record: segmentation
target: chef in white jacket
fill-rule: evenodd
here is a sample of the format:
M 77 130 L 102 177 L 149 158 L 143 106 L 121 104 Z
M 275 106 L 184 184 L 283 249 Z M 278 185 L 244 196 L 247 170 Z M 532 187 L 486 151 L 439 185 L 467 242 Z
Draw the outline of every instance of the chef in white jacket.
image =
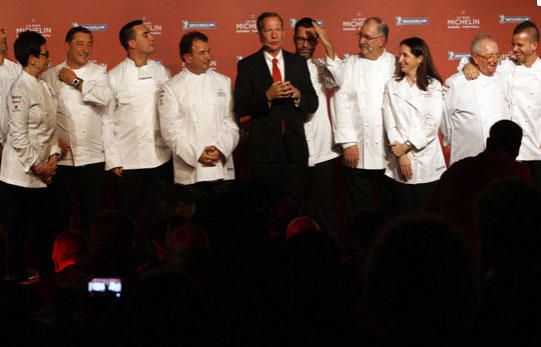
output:
M 59 142 L 63 151 L 56 178 L 51 187 L 55 194 L 58 231 L 68 230 L 73 208 L 80 197 L 82 221 L 82 229 L 89 232 L 93 220 L 102 209 L 105 154 L 104 153 L 102 121 L 112 97 L 112 93 L 105 68 L 89 61 L 92 53 L 93 41 L 92 33 L 86 28 L 78 26 L 70 29 L 66 34 L 65 41 L 67 56 L 65 61 L 44 73 L 42 77 L 55 91 L 58 99 L 57 116 L 57 129 Z
M 109 80 L 113 93 L 113 99 L 103 122 L 106 169 L 112 171 L 116 178 L 120 209 L 134 218 L 138 217 L 139 202 L 144 200 L 149 217 L 147 220 L 151 221 L 156 217 L 157 209 L 155 203 L 160 192 L 172 182 L 172 170 L 170 164 L 171 154 L 160 133 L 157 105 L 160 89 L 170 76 L 169 71 L 161 64 L 148 58 L 155 51 L 154 38 L 149 28 L 140 19 L 125 24 L 120 31 L 120 42 L 128 54 L 127 58 L 109 72 Z
M 517 160 L 524 162 L 529 168 L 534 186 L 541 192 L 541 60 L 536 53 L 539 41 L 539 31 L 535 23 L 529 20 L 518 24 L 513 30 L 512 41 L 512 52 L 509 60 L 502 60 L 498 68 L 505 76 L 510 104 L 511 119 L 521 127 L 524 133 L 519 153 Z M 468 79 L 473 79 L 480 75 L 479 69 L 472 64 L 467 64 L 464 68 L 464 72 Z
M 441 129 L 445 142 L 450 148 L 450 165 L 463 158 L 474 156 L 484 151 L 491 126 L 499 120 L 510 118 L 509 100 L 506 85 L 505 74 L 499 71 L 498 67 L 499 53 L 498 45 L 492 36 L 483 33 L 476 36 L 471 44 L 471 53 L 474 61 L 481 74 L 476 80 L 468 80 L 461 71 L 456 73 L 447 80 L 443 88 L 446 112 L 441 125 Z
M 6 142 L 8 123 L 8 108 L 7 106 L 8 96 L 11 86 L 20 74 L 22 69 L 20 65 L 13 62 L 6 58 L 6 54 L 8 49 L 7 38 L 4 29 L 0 27 L 0 146 Z M 0 147 L 1 152 L 1 146 Z
M 8 135 L 3 150 L 0 180 L 6 183 L 7 205 L 5 228 L 8 232 L 9 249 L 8 254 L 8 270 L 11 278 L 20 283 L 26 283 L 36 277 L 27 272 L 24 256 L 25 235 L 27 230 L 36 231 L 35 235 L 38 247 L 35 254 L 38 258 L 40 271 L 53 265 L 49 257 L 52 244 L 47 231 L 49 217 L 45 210 L 50 203 L 46 196 L 46 187 L 52 180 L 56 172 L 56 165 L 60 152 L 56 135 L 56 105 L 54 93 L 39 76 L 48 67 L 49 55 L 45 38 L 37 33 L 28 31 L 19 34 L 14 44 L 15 57 L 23 67 L 23 71 L 12 86 L 8 101 L 9 112 Z
M 323 231 L 334 239 L 338 241 L 334 219 L 334 203 L 336 188 L 334 174 L 337 159 L 341 154 L 334 142 L 327 95 L 327 91 L 336 87 L 334 78 L 323 60 L 317 59 L 313 56 L 320 41 L 325 49 L 326 56 L 334 58 L 335 54 L 333 45 L 327 34 L 313 19 L 306 17 L 301 19 L 295 24 L 294 41 L 297 54 L 306 59 L 311 81 L 318 98 L 318 109 L 310 115 L 304 125 L 305 134 L 309 153 L 306 189 L 311 200 L 309 206 L 313 205 L 313 215 Z M 332 93 L 329 100 L 332 104 Z
M 383 112 L 384 124 L 390 150 L 390 159 L 385 174 L 394 181 L 390 186 L 395 213 L 411 213 L 420 212 L 426 203 L 437 181 L 446 168 L 442 151 L 438 137 L 438 130 L 444 112 L 442 90 L 439 76 L 435 70 L 428 47 L 422 39 L 414 37 L 403 40 L 400 45 L 400 68 L 395 77 L 388 82 L 386 86 L 383 104 Z
M 384 134 L 383 121 L 381 110 L 385 85 L 392 77 L 396 66 L 396 57 L 385 49 L 387 43 L 389 30 L 387 24 L 377 17 L 366 18 L 359 34 L 359 43 L 360 53 L 349 57 L 343 61 L 327 58 L 328 67 L 335 77 L 339 88 L 335 92 L 334 102 L 333 125 L 335 142 L 342 147 L 344 160 L 344 173 L 348 198 L 348 205 L 351 219 L 358 210 L 373 207 L 382 207 L 382 183 L 387 162 L 386 157 L 386 142 Z
M 211 58 L 207 35 L 196 31 L 185 34 L 179 43 L 181 60 L 185 63 L 183 70 L 164 84 L 158 104 L 161 130 L 162 135 L 173 154 L 175 184 L 191 185 L 201 182 L 218 182 L 224 180 L 231 180 L 235 178 L 233 158 L 233 152 L 239 140 L 239 129 L 233 118 L 231 92 L 231 82 L 230 78 L 217 72 L 210 68 Z

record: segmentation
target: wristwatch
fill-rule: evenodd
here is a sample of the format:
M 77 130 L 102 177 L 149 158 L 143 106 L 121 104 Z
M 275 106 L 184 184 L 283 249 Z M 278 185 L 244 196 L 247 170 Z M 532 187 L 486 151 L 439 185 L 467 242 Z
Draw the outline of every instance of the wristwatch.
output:
M 83 80 L 77 77 L 77 78 L 74 79 L 71 85 L 75 88 L 79 88 L 78 87 L 81 83 L 82 81 L 83 83 Z
M 412 144 L 408 139 L 405 143 L 408 147 L 409 149 L 413 149 L 414 147 Z

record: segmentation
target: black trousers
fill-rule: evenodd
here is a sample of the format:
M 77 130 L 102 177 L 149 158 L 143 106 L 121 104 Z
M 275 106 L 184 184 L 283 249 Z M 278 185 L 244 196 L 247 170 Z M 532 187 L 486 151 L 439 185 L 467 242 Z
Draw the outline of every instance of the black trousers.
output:
M 159 215 L 159 211 L 158 200 L 159 196 L 164 189 L 173 183 L 173 171 L 172 162 L 169 161 L 155 168 L 143 169 L 123 170 L 120 178 L 115 176 L 116 204 L 120 210 L 139 222 L 139 227 L 147 227 L 156 221 Z
M 383 189 L 384 169 L 378 170 L 372 170 L 352 168 L 344 166 L 344 174 L 347 196 L 347 204 L 349 219 L 352 220 L 356 213 L 364 209 L 373 208 L 382 210 L 386 210 L 386 203 L 384 200 Z
M 256 183 L 259 188 L 264 190 L 271 199 L 290 198 L 296 200 L 303 208 L 304 204 L 302 198 L 303 194 L 303 189 L 306 177 L 307 165 L 307 160 L 292 162 L 285 160 L 278 162 L 251 162 L 250 167 L 252 180 Z
M 50 217 L 51 205 L 51 200 L 50 195 L 46 188 L 28 188 L 2 183 L 4 186 L 5 196 L 7 200 L 4 225 L 6 229 L 8 238 L 8 258 L 7 262 L 8 272 L 13 278 L 26 272 L 27 263 L 25 259 L 25 245 L 28 235 L 31 235 L 34 242 L 31 244 L 33 251 L 32 253 L 37 261 L 37 267 L 42 277 L 46 277 L 53 272 L 54 268 L 51 257 L 51 252 L 55 234 L 54 234 Z
M 80 229 L 89 234 L 94 219 L 103 208 L 104 166 L 104 162 L 77 167 L 71 166 L 58 166 L 58 170 L 50 187 L 51 191 L 54 196 L 55 214 L 55 226 L 59 232 L 72 229 Z M 76 224 L 75 212 L 80 212 L 80 224 Z
M 338 242 L 335 219 L 334 206 L 334 202 L 336 187 L 333 173 L 335 165 L 338 163 L 338 158 L 319 163 L 314 166 L 308 168 L 307 194 L 313 207 L 313 216 L 325 232 L 333 239 Z
M 385 177 L 385 188 L 390 199 L 392 208 L 390 216 L 409 215 L 422 213 L 437 183 L 437 181 L 427 183 L 411 184 L 400 183 L 393 180 L 391 178 Z

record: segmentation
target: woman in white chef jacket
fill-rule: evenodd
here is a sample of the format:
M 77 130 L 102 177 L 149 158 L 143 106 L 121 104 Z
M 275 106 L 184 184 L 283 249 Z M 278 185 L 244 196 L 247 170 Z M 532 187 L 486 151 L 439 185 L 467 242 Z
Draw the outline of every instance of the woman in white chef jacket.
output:
M 390 197 L 394 214 L 420 212 L 426 203 L 437 181 L 446 168 L 442 151 L 438 137 L 438 131 L 444 110 L 441 83 L 441 79 L 434 67 L 428 46 L 422 39 L 414 37 L 403 40 L 400 44 L 400 57 L 394 78 L 388 81 L 386 85 L 383 104 L 383 112 L 384 124 L 389 146 L 389 161 L 385 174 L 392 180 L 389 185 Z
M 8 100 L 8 135 L 3 151 L 0 172 L 0 180 L 5 183 L 8 205 L 6 213 L 5 227 L 8 232 L 9 251 L 8 256 L 8 270 L 12 279 L 22 284 L 34 277 L 26 272 L 26 265 L 24 261 L 24 244 L 27 225 L 35 232 L 36 246 L 35 253 L 39 262 L 38 266 L 43 269 L 52 264 L 50 258 L 51 236 L 47 231 L 50 224 L 47 220 L 46 207 L 50 205 L 46 200 L 45 195 L 47 184 L 51 182 L 56 170 L 56 164 L 60 151 L 56 135 L 56 105 L 52 92 L 43 80 L 39 79 L 40 74 L 48 68 L 49 55 L 45 38 L 37 33 L 28 31 L 19 34 L 14 44 L 14 54 L 24 69 L 12 86 Z

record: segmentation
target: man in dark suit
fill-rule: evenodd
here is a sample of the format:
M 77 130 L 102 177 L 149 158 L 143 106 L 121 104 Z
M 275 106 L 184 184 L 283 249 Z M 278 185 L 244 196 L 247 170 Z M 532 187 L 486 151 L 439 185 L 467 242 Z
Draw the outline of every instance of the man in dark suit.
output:
M 284 35 L 283 20 L 277 13 L 264 12 L 257 19 L 258 34 L 263 47 L 257 52 L 239 62 L 235 94 L 235 113 L 238 118 L 250 116 L 250 127 L 248 140 L 250 169 L 252 178 L 255 182 L 271 188 L 275 192 L 284 190 L 295 198 L 300 197 L 308 158 L 308 149 L 304 132 L 304 124 L 309 114 L 315 112 L 318 106 L 318 99 L 311 82 L 305 59 L 282 49 Z

